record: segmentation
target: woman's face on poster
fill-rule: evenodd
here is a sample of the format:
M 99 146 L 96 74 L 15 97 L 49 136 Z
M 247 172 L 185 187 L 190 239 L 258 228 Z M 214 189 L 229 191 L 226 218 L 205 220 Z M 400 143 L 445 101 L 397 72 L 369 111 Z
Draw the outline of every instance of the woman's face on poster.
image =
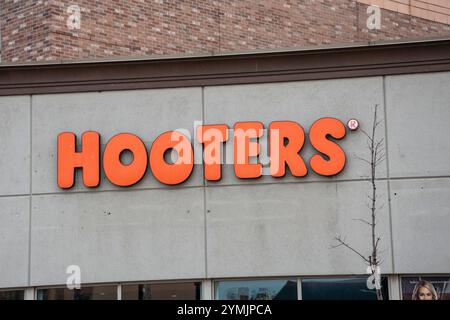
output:
M 425 287 L 420 287 L 418 291 L 418 299 L 421 300 L 432 300 L 433 298 L 432 293 Z

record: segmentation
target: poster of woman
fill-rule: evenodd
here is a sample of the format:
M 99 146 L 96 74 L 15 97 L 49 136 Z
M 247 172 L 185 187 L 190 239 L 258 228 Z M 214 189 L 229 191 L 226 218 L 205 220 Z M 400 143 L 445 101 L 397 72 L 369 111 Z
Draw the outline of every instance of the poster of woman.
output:
M 446 277 L 402 277 L 402 296 L 403 300 L 450 300 L 450 278 Z

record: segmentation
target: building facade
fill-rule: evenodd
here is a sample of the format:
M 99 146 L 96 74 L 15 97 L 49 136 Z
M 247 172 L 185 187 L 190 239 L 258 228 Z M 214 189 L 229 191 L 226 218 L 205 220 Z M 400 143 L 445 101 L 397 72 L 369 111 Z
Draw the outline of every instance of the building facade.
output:
M 216 1 L 206 0 L 194 1 L 154 0 L 150 1 L 134 0 L 95 1 L 87 0 L 2 0 L 0 10 L 1 56 L 4 62 L 60 61 L 116 57 L 190 54 L 216 54 L 270 49 L 315 47 L 322 45 L 337 45 L 385 40 L 445 37 L 450 35 L 450 6 L 447 0 L 279 0 L 249 1 L 224 0 Z M 380 7 L 378 28 L 375 20 L 374 29 L 368 23 L 375 12 L 371 5 Z
M 440 299 L 449 299 L 450 253 L 448 249 L 450 220 L 450 142 L 450 40 L 435 40 L 422 42 L 391 43 L 304 51 L 295 50 L 248 54 L 77 63 L 8 65 L 0 66 L 0 136 L 2 143 L 0 162 L 0 297 L 24 299 L 281 299 L 374 298 L 374 292 L 367 287 L 366 262 L 344 247 L 332 248 L 340 235 L 359 252 L 370 256 L 370 228 L 356 220 L 371 217 L 367 204 L 371 186 L 367 178 L 371 169 L 360 159 L 369 156 L 366 133 L 372 129 L 374 107 L 378 105 L 380 124 L 376 137 L 384 140 L 386 160 L 377 167 L 377 234 L 380 238 L 382 283 L 386 299 L 410 299 L 419 278 L 433 282 Z M 231 129 L 237 122 L 260 121 L 266 129 L 275 121 L 294 121 L 305 129 L 305 141 L 300 153 L 307 166 L 308 175 L 296 178 L 288 168 L 284 177 L 273 177 L 268 173 L 267 148 L 262 145 L 258 162 L 263 164 L 263 175 L 257 179 L 236 178 L 235 164 L 223 163 L 221 180 L 206 181 L 203 162 L 196 163 L 189 178 L 175 186 L 159 182 L 150 167 L 138 183 L 126 187 L 114 185 L 105 173 L 103 157 L 107 143 L 119 133 L 132 133 L 142 140 L 148 153 L 163 132 L 182 129 L 202 158 L 202 146 L 195 138 L 195 128 L 200 124 L 225 124 Z M 89 130 L 100 134 L 100 183 L 94 187 L 86 187 L 83 169 L 76 169 L 74 186 L 70 189 L 58 187 L 58 136 L 65 131 L 76 135 L 77 152 L 83 152 L 82 134 Z M 311 125 L 323 117 L 334 117 L 345 124 L 345 136 L 337 142 L 346 155 L 345 167 L 337 174 L 327 177 L 315 173 L 309 161 L 316 152 L 309 138 Z M 232 156 L 234 140 L 230 137 L 224 146 L 223 157 Z M 359 120 L 359 128 L 352 132 L 346 125 L 349 119 Z M 125 153 L 121 161 L 129 165 L 137 158 Z M 81 280 L 81 290 L 68 290 L 65 284 L 74 285 Z

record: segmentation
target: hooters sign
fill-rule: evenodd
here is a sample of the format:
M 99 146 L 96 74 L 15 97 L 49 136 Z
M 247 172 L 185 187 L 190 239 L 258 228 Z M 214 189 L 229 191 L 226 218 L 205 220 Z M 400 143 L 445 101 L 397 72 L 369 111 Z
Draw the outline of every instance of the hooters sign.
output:
M 155 178 L 163 184 L 174 185 L 184 182 L 192 174 L 195 159 L 193 145 L 188 137 L 179 131 L 169 131 L 161 134 L 153 141 L 149 153 L 141 139 L 132 133 L 121 133 L 114 136 L 108 141 L 102 155 L 100 151 L 100 134 L 94 131 L 83 132 L 81 139 L 81 151 L 76 150 L 76 135 L 71 132 L 64 132 L 58 135 L 57 142 L 58 155 L 57 164 L 57 182 L 59 187 L 64 189 L 71 188 L 74 184 L 74 176 L 76 167 L 82 169 L 83 184 L 87 187 L 97 187 L 100 182 L 100 162 L 108 180 L 114 185 L 126 187 L 139 182 L 145 175 L 149 167 Z M 271 123 L 267 129 L 269 163 L 270 175 L 274 177 L 284 177 L 287 166 L 294 177 L 304 177 L 308 172 L 307 164 L 300 154 L 306 138 L 317 152 L 307 161 L 311 170 L 320 175 L 327 176 L 335 175 L 342 171 L 346 162 L 346 155 L 340 146 L 330 138 L 338 140 L 344 138 L 346 131 L 344 124 L 338 119 L 327 117 L 315 121 L 310 128 L 308 137 L 300 124 L 292 121 L 276 121 Z M 222 154 L 223 144 L 233 142 L 233 159 L 234 173 L 238 178 L 251 179 L 260 177 L 263 173 L 263 164 L 250 160 L 260 155 L 260 140 L 265 130 L 263 123 L 256 122 L 236 122 L 232 130 L 225 124 L 200 125 L 195 128 L 195 139 L 204 146 L 201 161 L 204 167 L 204 178 L 209 181 L 221 180 Z M 131 152 L 133 159 L 129 164 L 122 163 L 120 156 L 125 151 Z M 177 159 L 173 162 L 166 162 L 165 152 L 172 150 L 176 151 Z

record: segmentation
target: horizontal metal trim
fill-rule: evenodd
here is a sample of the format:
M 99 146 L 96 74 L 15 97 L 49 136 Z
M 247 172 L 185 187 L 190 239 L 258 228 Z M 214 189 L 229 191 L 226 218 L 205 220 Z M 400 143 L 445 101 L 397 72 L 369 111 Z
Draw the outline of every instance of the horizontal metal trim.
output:
M 142 89 L 224 85 L 329 79 L 431 72 L 450 71 L 450 38 L 444 40 L 377 45 L 364 47 L 360 46 L 304 51 L 290 51 L 221 56 L 214 56 L 153 60 L 140 60 L 38 65 L 13 65 L 0 67 L 0 95 L 15 95 L 57 93 Z

